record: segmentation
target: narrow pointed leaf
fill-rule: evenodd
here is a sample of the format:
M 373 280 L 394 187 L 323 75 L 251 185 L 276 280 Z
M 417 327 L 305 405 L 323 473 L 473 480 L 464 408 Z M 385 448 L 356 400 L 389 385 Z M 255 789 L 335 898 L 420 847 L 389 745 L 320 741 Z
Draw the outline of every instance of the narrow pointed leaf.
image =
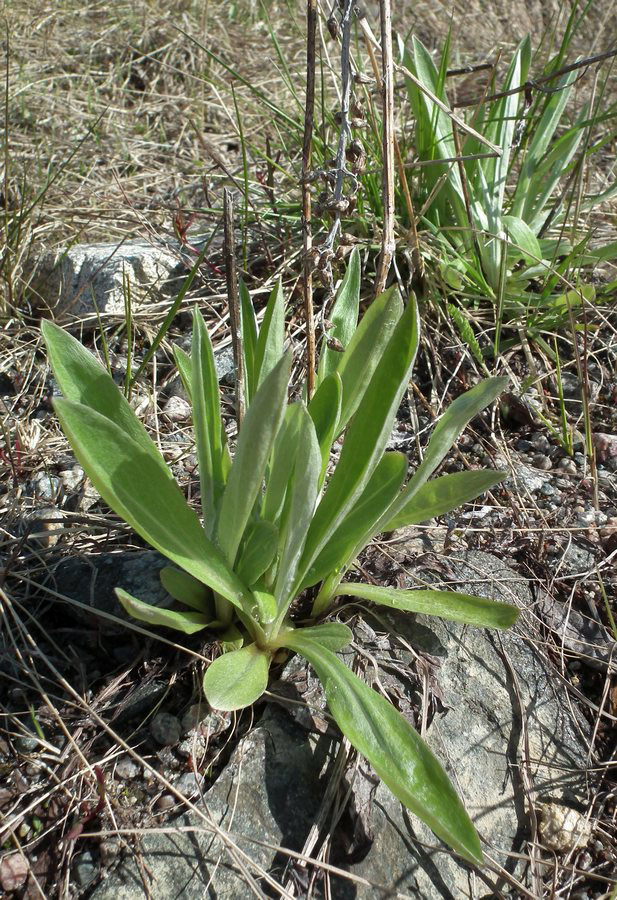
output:
M 190 403 L 192 401 L 191 370 L 191 362 L 189 354 L 176 344 L 173 347 L 174 360 L 185 390 Z
M 250 515 L 261 488 L 268 460 L 284 414 L 290 366 L 290 355 L 285 355 L 277 364 L 259 388 L 247 412 L 240 431 L 234 460 L 228 478 L 220 508 L 218 528 L 218 543 L 227 559 L 232 565 Z
M 86 348 L 70 334 L 49 321 L 44 320 L 41 325 L 54 375 L 66 400 L 88 407 L 118 426 L 140 449 L 150 457 L 161 470 L 167 472 L 167 467 L 161 455 L 126 399 L 106 370 Z
M 259 333 L 255 350 L 254 369 L 255 391 L 260 386 L 282 357 L 284 350 L 284 334 L 285 330 L 284 307 L 284 297 L 280 278 L 270 295 Z
M 241 321 L 242 349 L 244 356 L 244 368 L 246 383 L 246 397 L 249 404 L 256 390 L 255 371 L 255 358 L 257 342 L 257 325 L 253 305 L 247 288 L 244 281 L 240 279 L 239 286 Z
M 344 442 L 339 461 L 313 519 L 307 540 L 300 575 L 300 581 L 360 497 L 383 454 L 402 395 L 407 387 L 418 345 L 419 329 L 417 307 L 412 299 L 398 323 L 368 387 L 361 406 L 352 420 Z
M 435 834 L 471 863 L 482 863 L 483 858 L 479 840 L 473 825 L 441 765 L 414 729 L 384 697 L 374 691 L 358 678 L 329 650 L 296 630 L 287 640 L 287 645 L 308 659 L 323 684 L 329 709 L 343 733 L 351 743 L 370 763 L 379 777 L 400 801 L 431 828 Z
M 55 399 L 54 406 L 63 429 L 82 467 L 106 503 L 152 546 L 172 561 L 240 608 L 247 589 L 227 565 L 219 550 L 208 540 L 194 511 L 190 508 L 166 466 L 161 468 L 148 453 L 111 420 L 85 406 L 63 399 Z
M 342 392 L 342 382 L 338 373 L 334 372 L 323 380 L 319 385 L 308 406 L 308 411 L 313 421 L 320 449 L 322 462 L 320 477 L 320 484 L 323 482 L 330 456 L 331 447 L 336 433 L 341 412 Z
M 319 445 L 313 422 L 306 408 L 302 407 L 295 466 L 290 487 L 290 510 L 286 525 L 287 531 L 280 559 L 278 575 L 275 586 L 275 598 L 279 611 L 286 609 L 291 599 L 298 568 L 315 508 L 318 492 L 322 461 Z
M 353 633 L 349 627 L 342 623 L 338 622 L 328 622 L 314 626 L 301 627 L 302 639 L 309 639 L 334 652 L 338 652 L 350 644 L 353 639 Z M 287 629 L 280 633 L 275 642 L 277 646 L 288 646 L 288 637 L 290 633 L 295 633 L 295 629 Z
M 127 613 L 136 619 L 154 626 L 164 626 L 188 634 L 192 634 L 204 629 L 212 623 L 210 617 L 204 614 L 193 611 L 183 611 L 179 612 L 157 607 L 139 600 L 120 588 L 116 588 L 115 592 L 119 601 Z
M 447 474 L 426 483 L 404 504 L 395 517 L 383 525 L 383 531 L 393 531 L 401 527 L 422 523 L 437 516 L 443 515 L 474 499 L 507 477 L 508 472 L 488 470 L 478 470 Z
M 404 482 L 408 463 L 404 454 L 396 452 L 386 453 L 376 468 L 363 493 L 352 510 L 323 549 L 311 567 L 303 583 L 303 587 L 315 584 L 353 559 L 358 546 L 363 547 L 370 538 L 374 528 L 398 494 Z
M 328 318 L 332 323 L 332 328 L 328 329 L 328 337 L 336 339 L 345 349 L 357 327 L 359 307 L 361 267 L 359 250 L 355 247 L 351 254 L 344 277 L 338 290 L 335 302 Z M 318 371 L 318 384 L 337 369 L 341 356 L 340 352 L 330 349 L 326 344 L 321 354 Z
M 270 654 L 259 649 L 255 644 L 228 652 L 214 660 L 207 669 L 203 681 L 204 693 L 212 708 L 224 711 L 232 711 L 242 709 L 249 706 L 261 697 L 267 686 L 270 658 Z
M 443 460 L 467 424 L 483 409 L 496 399 L 505 389 L 508 383 L 508 377 L 492 377 L 484 380 L 452 402 L 434 429 L 422 462 L 414 474 L 406 488 L 392 505 L 380 525 L 379 531 L 383 530 L 386 523 L 392 521 L 430 477 Z
M 193 409 L 193 420 L 199 465 L 202 507 L 206 532 L 211 539 L 216 530 L 217 513 L 225 485 L 223 469 L 223 444 L 221 431 L 222 425 L 218 379 L 216 371 L 213 350 L 203 318 L 196 307 L 193 316 L 193 334 L 191 360 L 191 377 Z
M 268 469 L 267 483 L 262 506 L 262 514 L 263 518 L 273 523 L 278 523 L 283 507 L 289 482 L 295 463 L 295 450 L 297 446 L 297 437 L 301 422 L 301 403 L 292 403 L 286 409 L 283 423 L 277 434 Z
M 519 611 L 515 606 L 486 598 L 449 591 L 429 590 L 402 590 L 374 585 L 351 583 L 341 583 L 336 591 L 337 595 L 352 596 L 403 611 L 433 615 L 449 620 L 479 627 L 506 629 L 513 625 L 519 615 Z
M 398 289 L 394 285 L 375 299 L 364 314 L 345 351 L 340 357 L 336 370 L 342 381 L 342 400 L 337 433 L 341 432 L 360 405 L 365 392 L 390 340 L 395 327 L 403 312 L 403 305 Z
M 160 570 L 160 579 L 163 587 L 172 597 L 181 603 L 195 610 L 213 618 L 212 611 L 211 592 L 204 584 L 186 572 L 174 567 L 167 566 Z
M 276 553 L 278 545 L 278 529 L 268 521 L 260 520 L 249 526 L 246 540 L 236 566 L 236 570 L 242 581 L 250 587 L 254 585 L 257 581 L 270 566 Z

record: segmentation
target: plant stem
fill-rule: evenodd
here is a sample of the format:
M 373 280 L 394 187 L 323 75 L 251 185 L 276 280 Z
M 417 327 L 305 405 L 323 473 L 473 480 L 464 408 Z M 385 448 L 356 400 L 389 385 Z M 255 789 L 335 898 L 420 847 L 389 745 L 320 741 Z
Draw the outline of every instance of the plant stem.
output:
M 381 43 L 382 55 L 383 142 L 383 223 L 381 249 L 375 287 L 375 296 L 379 296 L 385 289 L 387 278 L 395 248 L 394 223 L 394 93 L 391 16 L 390 0 L 380 0 Z
M 310 251 L 312 247 L 311 212 L 311 193 L 309 179 L 311 160 L 314 116 L 315 73 L 317 6 L 316 0 L 307 0 L 307 74 L 302 165 L 302 225 L 304 246 L 303 282 L 305 323 L 307 347 L 306 354 L 307 376 L 307 398 L 309 402 L 314 391 L 315 377 L 315 334 L 313 304 L 313 289 L 312 280 L 313 262 Z
M 245 411 L 244 382 L 244 367 L 240 319 L 240 311 L 236 273 L 233 210 L 233 197 L 230 190 L 226 188 L 224 192 L 224 247 L 226 278 L 231 330 L 232 346 L 236 379 L 235 388 L 236 414 L 238 430 L 241 426 Z

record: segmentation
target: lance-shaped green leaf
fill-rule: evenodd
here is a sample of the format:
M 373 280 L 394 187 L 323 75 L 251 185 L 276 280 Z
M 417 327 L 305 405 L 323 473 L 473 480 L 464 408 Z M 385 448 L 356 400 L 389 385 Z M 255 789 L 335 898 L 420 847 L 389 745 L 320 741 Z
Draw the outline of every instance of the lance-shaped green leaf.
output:
M 335 591 L 336 595 L 352 596 L 396 609 L 410 612 L 437 616 L 441 618 L 474 626 L 505 629 L 510 627 L 518 618 L 519 610 L 512 605 L 482 597 L 447 591 L 431 590 L 402 590 L 374 585 L 351 583 L 341 583 Z
M 203 681 L 204 693 L 212 708 L 224 711 L 232 711 L 242 709 L 249 706 L 261 697 L 267 687 L 270 658 L 270 654 L 259 649 L 255 643 L 246 647 L 228 652 L 214 660 L 207 669 Z
M 160 579 L 163 587 L 173 598 L 187 606 L 212 618 L 212 602 L 211 593 L 206 585 L 184 571 L 167 565 L 160 572 Z
M 481 847 L 474 827 L 441 765 L 413 728 L 384 697 L 374 691 L 358 678 L 330 650 L 303 635 L 302 630 L 297 630 L 286 638 L 287 646 L 308 659 L 323 684 L 329 709 L 343 733 L 351 743 L 370 763 L 379 777 L 400 801 L 431 828 L 434 833 L 468 861 L 475 863 L 483 863 Z
M 285 413 L 283 423 L 277 434 L 269 463 L 262 509 L 263 518 L 273 523 L 278 523 L 284 504 L 289 482 L 295 462 L 295 450 L 297 446 L 298 434 L 302 418 L 302 406 L 299 402 L 288 405 Z
M 291 359 L 287 353 L 276 365 L 259 388 L 245 416 L 238 439 L 235 457 L 230 471 L 220 507 L 218 527 L 218 543 L 230 564 L 234 563 L 237 551 L 252 510 L 261 488 L 268 460 L 284 414 Z
M 506 229 L 511 244 L 508 245 L 508 253 L 511 258 L 516 259 L 524 259 L 527 265 L 534 265 L 542 260 L 542 251 L 538 240 L 526 222 L 515 216 L 506 215 L 502 217 L 502 222 Z
M 281 279 L 279 279 L 272 292 L 268 301 L 256 344 L 254 362 L 254 371 L 255 391 L 260 386 L 282 357 L 284 350 L 284 333 L 285 329 L 284 308 L 284 298 Z
M 70 334 L 49 321 L 44 320 L 40 326 L 47 346 L 50 362 L 56 379 L 65 399 L 92 409 L 112 422 L 155 462 L 158 468 L 168 474 L 167 466 L 158 450 L 128 402 L 109 374 L 90 352 Z
M 359 311 L 360 283 L 361 274 L 360 255 L 358 248 L 354 248 L 351 254 L 344 277 L 338 290 L 335 302 L 328 317 L 332 324 L 327 333 L 328 337 L 337 340 L 345 349 L 356 329 Z M 341 356 L 341 352 L 331 349 L 325 344 L 320 357 L 318 372 L 318 384 L 337 369 Z
M 320 449 L 312 419 L 305 407 L 302 406 L 295 465 L 290 487 L 290 506 L 286 524 L 286 532 L 280 560 L 274 594 L 279 612 L 284 614 L 293 596 L 293 590 L 298 568 L 317 500 L 322 462 Z
M 336 622 L 327 622 L 315 626 L 301 627 L 303 640 L 309 639 L 334 652 L 338 652 L 350 644 L 353 639 L 353 634 L 350 628 L 342 623 Z M 292 628 L 284 628 L 270 645 L 274 648 L 288 646 L 289 635 L 296 631 Z
M 242 581 L 250 586 L 254 585 L 273 562 L 278 546 L 278 530 L 271 522 L 260 520 L 249 525 L 247 529 L 247 535 L 235 568 Z
M 192 371 L 191 360 L 189 354 L 176 344 L 173 348 L 174 359 L 185 391 L 190 402 L 192 401 L 192 386 L 191 382 L 192 376 Z
M 383 531 L 393 531 L 401 527 L 422 523 L 437 516 L 443 515 L 474 499 L 507 477 L 507 472 L 492 470 L 476 470 L 447 474 L 426 483 L 417 490 L 404 504 L 395 517 L 383 525 Z
M 154 626 L 164 626 L 190 635 L 204 629 L 210 625 L 216 625 L 207 614 L 191 611 L 173 611 L 148 604 L 134 597 L 127 592 L 120 588 L 116 588 L 115 592 L 119 601 L 127 613 L 137 620 L 142 621 Z
M 55 399 L 54 406 L 59 420 L 80 464 L 106 503 L 152 546 L 183 569 L 239 607 L 248 590 L 228 566 L 220 552 L 207 538 L 194 511 L 190 508 L 166 466 L 162 467 L 114 422 L 86 406 L 63 399 Z
M 363 493 L 351 511 L 325 546 L 311 567 L 303 583 L 303 588 L 315 584 L 350 561 L 350 556 L 358 545 L 364 547 L 368 534 L 369 540 L 375 526 L 398 494 L 403 484 L 407 469 L 407 460 L 404 454 L 397 452 L 385 453 L 377 466 Z
M 383 454 L 402 395 L 406 389 L 418 346 L 419 326 L 416 303 L 411 299 L 409 305 L 400 319 L 367 389 L 362 403 L 348 429 L 339 460 L 322 500 L 317 509 L 311 525 L 299 574 L 300 584 L 310 567 L 362 494 Z
M 396 325 L 403 312 L 403 305 L 398 289 L 394 285 L 373 301 L 363 316 L 344 353 L 339 355 L 339 362 L 336 370 L 342 381 L 342 398 L 337 433 L 342 431 L 358 408 L 366 390 L 390 340 Z
M 244 370 L 246 382 L 245 389 L 245 395 L 249 404 L 256 390 L 255 371 L 255 358 L 257 342 L 257 325 L 253 305 L 247 288 L 244 281 L 240 278 L 239 286 L 241 321 L 242 349 L 244 360 Z
M 191 363 L 191 377 L 194 427 L 199 465 L 202 507 L 204 516 L 204 528 L 211 539 L 216 531 L 217 513 L 225 485 L 223 466 L 223 450 L 222 421 L 220 407 L 219 387 L 212 347 L 203 318 L 195 306 L 193 317 L 193 329 Z
M 320 486 L 324 479 L 332 445 L 336 432 L 341 412 L 342 390 L 342 383 L 338 373 L 334 372 L 323 380 L 319 385 L 308 406 L 308 411 L 314 424 L 320 449 L 322 463 L 320 477 Z
M 406 488 L 393 503 L 379 526 L 377 533 L 384 530 L 387 523 L 392 521 L 403 508 L 407 507 L 414 495 L 427 481 L 442 461 L 470 420 L 499 396 L 508 384 L 508 377 L 492 377 L 484 380 L 452 402 L 434 429 L 422 462 L 414 474 Z

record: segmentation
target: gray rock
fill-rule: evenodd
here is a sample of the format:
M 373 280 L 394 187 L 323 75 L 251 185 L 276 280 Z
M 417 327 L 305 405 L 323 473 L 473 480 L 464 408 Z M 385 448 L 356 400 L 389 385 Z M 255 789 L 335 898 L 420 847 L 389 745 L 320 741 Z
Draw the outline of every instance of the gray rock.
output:
M 63 532 L 64 513 L 59 509 L 53 506 L 32 510 L 22 519 L 21 528 L 28 534 L 28 543 L 38 548 L 48 549 L 56 546 Z
M 56 503 L 62 494 L 62 479 L 54 475 L 50 475 L 45 472 L 39 472 L 33 478 L 31 484 L 33 494 L 36 500 L 46 503 Z
M 535 453 L 532 458 L 532 463 L 534 467 L 538 469 L 547 471 L 552 468 L 552 463 L 549 457 L 542 453 Z
M 79 887 L 83 889 L 89 886 L 97 875 L 97 867 L 94 861 L 93 855 L 90 850 L 86 850 L 75 858 L 72 868 L 73 875 Z
M 179 719 L 175 716 L 166 712 L 159 712 L 153 718 L 150 724 L 150 731 L 155 741 L 162 746 L 169 746 L 175 744 L 179 741 L 181 733 L 181 727 Z
M 584 723 L 575 723 L 564 692 L 555 690 L 549 666 L 539 649 L 529 643 L 532 619 L 524 620 L 515 632 L 502 634 L 393 613 L 387 616 L 395 632 L 416 648 L 428 666 L 433 696 L 440 698 L 425 736 L 458 786 L 490 855 L 526 884 L 528 879 L 514 853 L 525 853 L 530 826 L 523 775 L 529 772 L 538 801 L 569 804 L 582 793 L 586 754 L 578 729 L 588 731 Z M 252 844 L 250 838 L 300 851 L 313 824 L 332 772 L 336 741 L 292 721 L 284 710 L 270 705 L 258 726 L 239 742 L 222 774 L 206 794 L 207 812 L 254 862 L 285 884 L 287 857 L 270 848 Z M 336 900 L 386 898 L 400 894 L 431 900 L 470 897 L 471 870 L 446 853 L 429 830 L 403 809 L 389 791 L 360 766 L 355 774 L 346 824 L 332 837 L 330 862 L 370 881 L 372 887 L 333 877 L 331 894 Z M 144 836 L 142 850 L 154 883 L 152 897 L 186 900 L 209 892 L 221 900 L 253 895 L 237 863 L 214 835 L 205 831 L 203 819 L 190 811 L 176 820 L 176 825 L 195 830 L 171 835 L 154 833 Z M 485 553 L 469 552 L 463 557 L 447 558 L 448 576 L 460 590 L 513 601 L 525 608 L 534 601 L 527 583 L 500 560 Z M 384 645 L 382 609 L 378 637 L 367 649 L 377 657 L 394 654 L 393 664 L 381 671 L 385 681 L 406 709 L 419 692 L 406 675 L 411 655 Z M 130 858 L 93 893 L 94 900 L 140 900 L 146 896 L 139 871 Z M 498 896 L 504 885 L 484 870 L 476 876 L 485 895 Z M 310 688 L 310 671 L 297 662 L 292 673 L 295 683 Z M 361 640 L 373 641 L 373 629 L 369 626 Z M 530 755 L 525 763 L 525 724 Z M 319 697 L 311 697 L 311 705 L 320 710 Z M 352 857 L 345 855 L 350 842 Z
M 84 557 L 74 557 L 61 561 L 53 570 L 54 589 L 92 609 L 92 616 L 81 607 L 73 606 L 75 615 L 82 620 L 91 621 L 94 614 L 103 613 L 99 620 L 102 630 L 109 633 L 124 632 L 124 623 L 129 618 L 119 603 L 114 592 L 115 587 L 121 587 L 137 598 L 154 605 L 168 607 L 173 601 L 160 583 L 160 570 L 170 563 L 157 552 L 148 550 L 131 553 L 106 553 Z M 114 616 L 122 621 L 116 622 L 106 616 Z
M 125 313 L 125 278 L 129 280 L 134 311 L 146 303 L 153 303 L 178 291 L 188 271 L 182 260 L 179 243 L 154 245 L 142 240 L 132 240 L 120 245 L 108 243 L 77 245 L 65 250 L 43 254 L 35 263 L 31 284 L 35 305 L 53 312 L 55 319 L 82 317 L 95 314 L 93 295 L 99 312 L 124 317 Z
M 118 758 L 115 768 L 115 774 L 120 778 L 124 780 L 129 780 L 138 776 L 141 770 L 139 766 L 135 763 L 131 757 L 126 754 Z
M 534 449 L 539 452 L 545 454 L 549 452 L 551 445 L 547 436 L 541 432 L 535 432 L 531 438 L 531 443 Z
M 559 461 L 558 466 L 559 470 L 567 473 L 573 475 L 577 475 L 577 466 L 575 460 L 569 457 L 565 457 Z

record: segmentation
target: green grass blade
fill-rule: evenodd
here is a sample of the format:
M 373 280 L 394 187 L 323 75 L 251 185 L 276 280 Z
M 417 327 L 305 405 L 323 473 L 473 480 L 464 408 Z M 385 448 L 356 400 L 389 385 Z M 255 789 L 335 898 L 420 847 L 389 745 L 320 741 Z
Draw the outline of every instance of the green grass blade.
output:
M 250 295 L 244 281 L 240 278 L 239 282 L 242 346 L 244 356 L 244 369 L 246 382 L 245 389 L 245 395 L 249 406 L 256 390 L 255 360 L 257 341 L 257 323 Z
M 319 385 L 308 406 L 308 411 L 314 424 L 320 448 L 322 464 L 319 482 L 320 486 L 323 482 L 330 456 L 331 447 L 336 434 L 341 414 L 342 402 L 342 382 L 338 373 L 334 372 L 323 380 Z
M 401 590 L 373 585 L 350 583 L 341 583 L 336 590 L 336 595 L 355 597 L 399 610 L 437 616 L 444 619 L 479 627 L 506 629 L 513 625 L 519 615 L 519 610 L 512 605 L 481 597 L 448 591 L 430 590 Z
M 281 358 L 284 351 L 285 319 L 284 296 L 280 278 L 271 293 L 260 329 L 255 351 L 254 372 L 255 391 L 260 386 Z
M 192 368 L 189 354 L 176 344 L 173 348 L 174 359 L 185 391 L 190 402 L 192 402 L 192 397 L 191 374 Z
M 377 774 L 400 801 L 432 829 L 434 833 L 468 861 L 481 865 L 483 858 L 480 843 L 473 825 L 441 765 L 407 720 L 382 696 L 374 691 L 358 678 L 329 650 L 296 630 L 287 639 L 287 646 L 308 659 L 323 684 L 329 709 L 343 733 L 351 743 L 369 762 Z
M 228 475 L 227 482 L 220 507 L 217 536 L 219 545 L 228 561 L 233 564 L 242 537 L 255 503 L 260 492 L 266 468 L 276 436 L 284 416 L 291 359 L 288 354 L 280 359 L 258 390 L 247 412 L 240 431 L 234 460 Z

